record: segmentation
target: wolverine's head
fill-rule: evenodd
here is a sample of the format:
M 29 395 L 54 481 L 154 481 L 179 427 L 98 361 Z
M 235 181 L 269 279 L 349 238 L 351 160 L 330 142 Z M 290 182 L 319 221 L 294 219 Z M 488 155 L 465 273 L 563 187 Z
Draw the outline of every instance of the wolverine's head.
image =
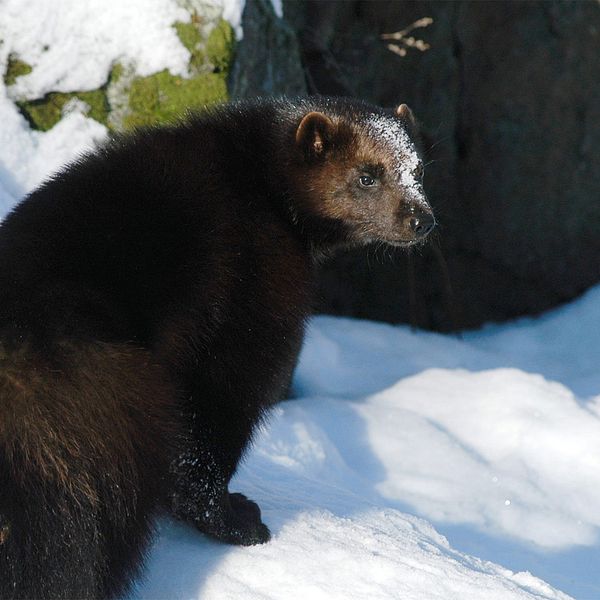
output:
M 325 220 L 343 225 L 347 243 L 365 243 L 381 241 L 398 246 L 409 246 L 425 239 L 435 225 L 434 215 L 423 191 L 423 163 L 415 143 L 416 124 L 409 107 L 402 103 L 392 114 L 363 104 L 349 104 L 341 111 L 334 106 L 308 112 L 299 121 L 295 133 L 296 157 L 300 179 L 305 187 L 304 202 L 309 204 L 309 210 Z M 296 183 L 302 185 L 297 176 Z

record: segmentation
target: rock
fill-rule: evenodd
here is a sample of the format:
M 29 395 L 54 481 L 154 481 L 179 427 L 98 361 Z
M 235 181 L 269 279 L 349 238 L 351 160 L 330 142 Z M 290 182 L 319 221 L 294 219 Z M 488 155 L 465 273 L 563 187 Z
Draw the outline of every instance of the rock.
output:
M 318 75 L 321 81 L 339 80 L 353 94 L 387 107 L 406 101 L 422 121 L 431 163 L 427 168 L 426 185 L 440 223 L 435 243 L 413 253 L 411 260 L 399 253 L 391 261 L 358 253 L 345 255 L 323 269 L 321 290 L 323 311 L 394 321 L 403 321 L 442 330 L 477 326 L 484 322 L 539 312 L 574 297 L 600 280 L 600 155 L 597 150 L 600 145 L 600 61 L 600 4 L 596 2 L 563 3 L 557 2 L 341 2 L 339 13 L 329 2 L 318 15 L 319 3 L 303 2 L 325 46 L 318 50 L 329 57 Z M 404 57 L 390 51 L 380 34 L 400 31 L 424 17 L 431 17 L 434 23 L 406 34 L 431 46 L 425 52 L 406 45 Z M 308 17 L 300 15 L 294 24 L 301 33 Z
M 90 91 L 50 92 L 42 98 L 17 98 L 16 103 L 32 128 L 45 131 L 52 128 L 75 102 L 84 107 L 87 115 L 111 129 L 117 131 L 172 121 L 182 115 L 185 111 L 228 99 L 227 82 L 235 45 L 235 38 L 232 28 L 221 16 L 221 8 L 202 0 L 181 0 L 182 5 L 190 12 L 191 22 L 178 22 L 173 24 L 182 43 L 190 52 L 189 77 L 176 76 L 165 70 L 146 77 L 136 76 L 134 65 L 116 64 L 108 75 L 106 83 L 99 89 Z M 15 57 L 9 63 L 4 79 L 7 86 L 12 85 L 18 77 L 32 71 L 30 67 Z
M 278 95 L 282 94 L 292 96 L 306 94 L 306 87 L 304 74 L 300 58 L 299 46 L 296 34 L 286 21 L 276 15 L 270 0 L 246 0 L 242 21 L 244 35 L 236 50 L 236 55 L 229 83 L 231 98 L 246 98 L 262 95 Z
M 3 79 L 5 85 L 9 86 L 15 83 L 16 79 L 20 76 L 26 75 L 32 71 L 32 67 L 24 61 L 14 54 L 9 54 L 6 69 Z

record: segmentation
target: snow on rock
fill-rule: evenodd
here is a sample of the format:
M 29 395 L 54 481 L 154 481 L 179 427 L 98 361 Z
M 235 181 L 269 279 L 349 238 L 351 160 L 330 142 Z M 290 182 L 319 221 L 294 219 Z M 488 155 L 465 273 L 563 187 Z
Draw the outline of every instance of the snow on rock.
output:
M 97 89 L 105 84 L 110 70 L 116 62 L 135 66 L 136 75 L 145 76 L 167 69 L 173 74 L 186 76 L 190 55 L 177 36 L 173 23 L 190 21 L 190 10 L 206 5 L 221 9 L 224 18 L 230 22 L 238 37 L 242 36 L 241 19 L 244 2 L 239 0 L 129 0 L 125 3 L 121 0 L 59 0 L 55 2 L 44 0 L 3 0 L 0 21 L 0 65 L 6 65 L 9 52 L 33 67 L 32 73 L 19 77 L 10 90 L 13 98 L 40 98 L 50 91 L 67 92 Z
M 98 89 L 106 83 L 111 69 L 117 63 L 127 64 L 137 76 L 145 76 L 167 69 L 173 74 L 186 75 L 190 54 L 180 41 L 173 26 L 175 22 L 188 22 L 192 11 L 206 6 L 222 11 L 223 17 L 230 22 L 238 37 L 242 36 L 241 19 L 244 0 L 86 0 L 59 0 L 55 2 L 44 0 L 2 0 L 0 11 L 0 73 L 5 73 L 10 56 L 15 57 L 33 67 L 31 72 L 21 76 L 7 89 L 0 79 L 0 220 L 14 203 L 60 166 L 70 162 L 82 152 L 93 147 L 106 136 L 106 129 L 94 120 L 86 118 L 83 107 L 71 107 L 71 113 L 64 115 L 59 124 L 46 132 L 32 131 L 15 106 L 14 100 L 40 98 L 49 92 L 72 92 Z
M 105 83 L 113 63 L 117 61 L 136 64 L 136 73 L 145 76 L 168 68 L 173 74 L 185 75 L 190 54 L 180 42 L 172 25 L 177 21 L 189 22 L 190 14 L 173 0 L 87 0 L 83 2 L 75 0 L 59 0 L 53 3 L 42 0 L 3 0 L 0 35 L 4 42 L 2 51 L 14 53 L 33 67 L 32 73 L 19 77 L 11 89 L 11 96 L 19 98 L 39 98 L 51 91 L 67 92 L 97 89 Z
M 187 75 L 190 54 L 180 41 L 173 26 L 174 22 L 190 22 L 190 11 L 197 10 L 201 13 L 204 6 L 218 9 L 235 30 L 238 38 L 242 36 L 241 22 L 244 0 L 91 0 L 58 0 L 52 3 L 45 0 L 3 0 L 0 18 L 0 64 L 3 73 L 10 53 L 33 67 L 32 72 L 17 79 L 10 89 L 11 98 L 39 98 L 52 91 L 59 92 L 83 91 L 97 89 L 106 83 L 109 72 L 116 62 L 134 66 L 136 75 L 145 76 L 167 69 L 174 75 Z
M 242 22 L 242 17 L 245 4 L 245 0 L 211 0 L 213 4 L 217 4 L 218 6 L 222 6 L 223 14 L 223 18 L 228 21 L 234 30 L 238 40 L 242 39 L 243 35 Z
M 76 105 L 54 128 L 47 132 L 32 131 L 26 122 L 6 95 L 4 86 L 0 87 L 0 220 L 18 200 L 36 186 L 51 173 L 92 147 L 106 136 L 106 128 L 92 119 L 87 118 Z

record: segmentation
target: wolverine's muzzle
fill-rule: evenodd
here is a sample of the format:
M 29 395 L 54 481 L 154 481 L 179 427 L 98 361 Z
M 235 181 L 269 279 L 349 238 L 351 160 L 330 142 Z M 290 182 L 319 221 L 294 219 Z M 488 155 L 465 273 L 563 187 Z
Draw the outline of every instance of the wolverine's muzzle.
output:
M 435 219 L 432 213 L 422 212 L 416 212 L 408 218 L 409 223 L 408 224 L 416 239 L 420 240 L 425 238 L 433 229 L 435 225 Z

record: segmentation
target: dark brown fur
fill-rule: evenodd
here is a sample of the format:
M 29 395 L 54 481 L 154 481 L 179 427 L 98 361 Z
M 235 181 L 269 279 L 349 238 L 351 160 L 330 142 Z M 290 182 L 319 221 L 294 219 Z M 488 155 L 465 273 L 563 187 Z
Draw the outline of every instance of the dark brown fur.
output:
M 240 544 L 264 543 L 270 537 L 257 505 L 240 494 L 229 493 L 228 485 L 260 419 L 287 391 L 302 341 L 304 323 L 311 310 L 314 261 L 338 247 L 378 240 L 407 245 L 425 236 L 415 228 L 416 218 L 433 218 L 423 199 L 419 205 L 391 168 L 403 160 L 367 134 L 361 124 L 381 109 L 348 100 L 316 99 L 308 100 L 270 100 L 229 105 L 198 115 L 180 126 L 144 131 L 116 140 L 65 169 L 23 201 L 0 226 L 0 598 L 104 598 L 122 593 L 139 569 L 157 511 L 167 505 L 173 514 L 222 541 Z M 366 171 L 376 179 L 363 186 Z
M 5 533 L 0 556 L 13 555 L 17 559 L 3 564 L 1 598 L 12 598 L 11 590 L 5 587 L 7 578 L 19 598 L 72 597 L 82 598 L 112 595 L 122 589 L 122 580 L 137 570 L 143 546 L 138 542 L 151 534 L 151 516 L 156 513 L 158 497 L 167 494 L 166 481 L 170 456 L 169 447 L 178 433 L 173 424 L 173 392 L 163 371 L 147 351 L 123 344 L 62 342 L 50 352 L 35 351 L 26 342 L 2 358 L 0 364 L 0 445 L 2 452 L 0 498 Z

